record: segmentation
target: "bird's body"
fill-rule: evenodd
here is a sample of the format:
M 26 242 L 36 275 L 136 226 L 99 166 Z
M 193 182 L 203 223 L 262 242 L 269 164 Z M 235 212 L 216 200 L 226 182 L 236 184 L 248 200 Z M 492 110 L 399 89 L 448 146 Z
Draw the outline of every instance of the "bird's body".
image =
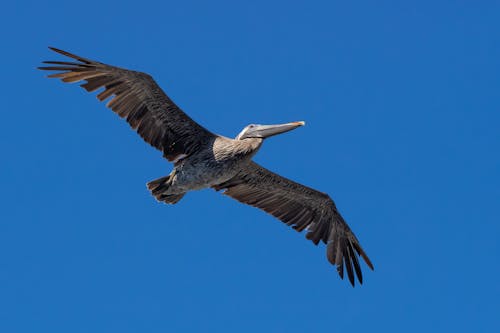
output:
M 155 181 L 148 183 L 148 187 L 160 202 L 166 196 L 181 195 L 187 192 L 216 186 L 231 179 L 249 163 L 262 144 L 262 139 L 258 138 L 243 140 L 232 139 L 221 136 L 217 136 L 191 155 L 180 155 L 174 162 L 174 169 L 168 177 L 160 178 L 162 181 L 158 183 L 165 185 L 163 190 L 159 190 L 156 185 Z
M 243 166 L 249 163 L 262 144 L 262 139 L 254 139 L 242 141 L 235 140 L 223 137 L 218 137 L 213 141 L 213 146 L 209 146 L 193 155 L 185 157 L 174 164 L 174 168 L 175 176 L 172 183 L 174 187 L 187 191 L 210 187 L 224 182 L 234 177 Z
M 65 82 L 85 81 L 81 86 L 89 92 L 104 88 L 96 97 L 102 101 L 112 97 L 106 105 L 130 124 L 146 142 L 163 152 L 164 157 L 175 165 L 170 175 L 149 182 L 147 186 L 157 200 L 174 205 L 189 191 L 209 188 L 224 190 L 224 194 L 241 202 L 264 210 L 298 231 L 308 230 L 306 237 L 316 244 L 322 241 L 327 245 L 327 259 L 336 266 L 339 274 L 343 279 L 345 267 L 351 285 L 355 283 L 355 273 L 361 284 L 362 274 L 358 257 L 362 257 L 368 266 L 373 269 L 372 264 L 353 233 L 340 214 L 331 198 L 326 194 L 287 179 L 260 166 L 251 160 L 266 138 L 303 126 L 305 122 L 294 122 L 276 125 L 248 125 L 233 139 L 211 133 L 193 120 L 175 105 L 148 74 L 108 65 L 81 57 L 55 48 L 50 48 L 79 62 L 45 61 L 52 66 L 39 67 L 40 69 L 60 72 L 48 76 L 58 78 Z

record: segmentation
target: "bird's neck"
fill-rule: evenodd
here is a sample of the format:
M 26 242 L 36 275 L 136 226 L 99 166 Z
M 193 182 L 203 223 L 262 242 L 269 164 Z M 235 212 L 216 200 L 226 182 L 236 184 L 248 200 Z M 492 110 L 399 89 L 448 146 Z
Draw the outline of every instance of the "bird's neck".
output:
M 242 154 L 254 155 L 260 148 L 263 142 L 263 138 L 246 138 L 248 139 L 239 140 L 235 141 L 239 144 L 236 145 L 238 151 Z

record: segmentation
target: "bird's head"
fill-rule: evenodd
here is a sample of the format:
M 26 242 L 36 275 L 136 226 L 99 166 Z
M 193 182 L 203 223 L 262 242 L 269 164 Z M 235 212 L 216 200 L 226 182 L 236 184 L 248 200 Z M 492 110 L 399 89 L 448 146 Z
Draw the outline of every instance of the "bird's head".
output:
M 279 134 L 289 131 L 301 126 L 305 125 L 304 121 L 295 122 L 273 125 L 267 125 L 251 124 L 247 126 L 237 135 L 236 140 L 241 140 L 249 138 L 259 138 L 263 139 Z

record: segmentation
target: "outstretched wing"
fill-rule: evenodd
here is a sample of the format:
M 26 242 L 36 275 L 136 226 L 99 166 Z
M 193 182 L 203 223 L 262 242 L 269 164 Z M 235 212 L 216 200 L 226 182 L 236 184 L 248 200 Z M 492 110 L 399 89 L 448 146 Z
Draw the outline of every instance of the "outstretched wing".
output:
M 236 176 L 230 180 L 214 187 L 217 190 L 226 189 L 223 193 L 241 202 L 261 209 L 271 214 L 293 228 L 298 231 L 307 230 L 306 238 L 311 240 L 316 245 L 321 241 L 327 244 L 327 257 L 331 264 L 336 265 L 339 276 L 343 278 L 345 266 L 351 285 L 355 284 L 354 271 L 362 284 L 362 274 L 358 258 L 360 255 L 373 271 L 373 266 L 370 260 L 360 245 L 357 239 L 338 211 L 333 201 L 328 195 L 292 181 L 270 171 L 252 162 Z
M 52 66 L 39 67 L 40 70 L 60 71 L 47 77 L 54 78 L 59 78 L 64 82 L 72 82 L 87 81 L 80 85 L 89 92 L 104 88 L 96 97 L 101 101 L 113 96 L 106 105 L 121 117 L 126 119 L 132 128 L 147 142 L 163 152 L 165 157 L 170 161 L 174 161 L 180 154 L 189 155 L 214 138 L 214 135 L 194 121 L 187 115 L 163 92 L 150 75 L 143 73 L 124 69 L 108 65 L 81 57 L 55 48 L 50 47 L 51 50 L 77 60 L 77 62 L 55 61 L 44 61 Z

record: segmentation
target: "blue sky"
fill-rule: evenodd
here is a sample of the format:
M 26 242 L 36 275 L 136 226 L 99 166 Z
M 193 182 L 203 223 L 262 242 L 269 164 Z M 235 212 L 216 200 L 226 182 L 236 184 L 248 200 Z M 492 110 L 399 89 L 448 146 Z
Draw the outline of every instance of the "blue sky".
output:
M 281 1 L 221 1 L 105 2 L 89 0 L 84 3 L 65 1 L 24 1 L 4 3 L 0 23 L 3 44 L 2 115 L 0 179 L 0 332 L 272 332 L 341 331 L 358 332 L 492 332 L 500 326 L 499 210 L 500 186 L 500 40 L 499 3 L 495 1 Z M 110 111 L 77 86 L 46 79 L 35 67 L 43 60 L 63 59 L 46 48 L 51 45 L 110 64 L 149 72 L 184 111 L 212 131 L 233 137 L 248 123 L 272 123 L 306 120 L 307 126 L 267 141 L 256 157 L 257 162 L 292 179 L 330 193 L 375 265 L 374 273 L 365 269 L 365 284 L 354 289 L 327 263 L 323 246 L 317 247 L 267 214 L 207 190 L 189 194 L 175 207 L 156 203 L 144 183 L 170 173 L 170 165 Z

